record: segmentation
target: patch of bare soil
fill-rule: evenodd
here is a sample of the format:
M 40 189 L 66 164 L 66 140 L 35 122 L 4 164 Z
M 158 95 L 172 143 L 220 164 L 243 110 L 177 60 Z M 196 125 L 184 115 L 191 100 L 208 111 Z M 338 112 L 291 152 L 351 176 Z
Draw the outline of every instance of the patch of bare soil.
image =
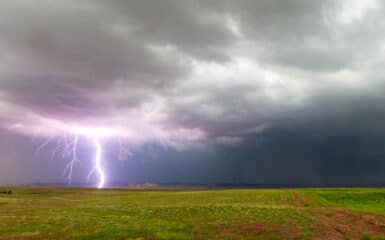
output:
M 364 213 L 357 212 L 345 209 L 331 208 L 321 208 L 314 210 L 313 215 L 314 213 L 313 220 L 315 228 L 313 232 L 313 239 L 328 239 L 332 240 L 347 239 L 361 239 L 364 233 L 368 233 L 372 236 L 376 236 L 385 237 L 385 217 L 380 215 Z
M 221 226 L 216 229 L 216 232 L 218 236 L 230 239 L 242 239 L 246 237 L 255 236 L 263 236 L 261 235 L 270 236 L 279 236 L 289 240 L 298 240 L 302 238 L 300 238 L 301 228 L 298 226 L 279 225 L 270 223 L 257 223 L 253 224 L 238 225 L 226 226 Z
M 365 233 L 371 236 L 381 237 L 385 239 L 385 216 L 375 215 L 377 214 L 362 213 L 346 209 L 334 208 L 328 208 L 303 208 L 304 211 L 309 211 L 311 216 L 309 219 L 309 223 L 305 223 L 304 226 L 295 223 L 279 224 L 268 223 L 238 224 L 227 226 L 216 226 L 215 231 L 218 236 L 230 239 L 242 239 L 255 236 L 279 236 L 283 239 L 293 240 L 302 239 L 342 240 L 351 239 L 361 239 Z M 305 229 L 308 234 L 302 234 Z M 311 232 L 307 232 L 310 227 Z

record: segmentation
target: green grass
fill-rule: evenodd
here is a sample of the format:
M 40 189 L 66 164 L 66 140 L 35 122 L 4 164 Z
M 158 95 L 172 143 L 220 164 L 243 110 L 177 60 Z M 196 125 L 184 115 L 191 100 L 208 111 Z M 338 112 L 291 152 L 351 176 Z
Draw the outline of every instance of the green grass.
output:
M 312 198 L 312 203 L 317 205 L 332 206 L 337 206 L 365 212 L 368 212 L 385 215 L 385 189 L 379 188 L 332 188 L 328 189 L 311 189 L 301 190 L 302 194 Z
M 291 229 L 296 229 L 301 239 L 310 239 L 315 228 L 312 209 L 325 206 L 344 207 L 355 210 L 384 214 L 385 190 L 379 189 L 310 189 L 288 190 L 240 190 L 174 191 L 110 189 L 105 190 L 66 188 L 6 188 L 12 190 L 12 194 L 0 194 L 0 239 L 235 239 L 286 239 L 285 232 L 292 233 Z M 298 203 L 298 194 L 302 199 Z M 280 227 L 284 230 L 275 230 Z

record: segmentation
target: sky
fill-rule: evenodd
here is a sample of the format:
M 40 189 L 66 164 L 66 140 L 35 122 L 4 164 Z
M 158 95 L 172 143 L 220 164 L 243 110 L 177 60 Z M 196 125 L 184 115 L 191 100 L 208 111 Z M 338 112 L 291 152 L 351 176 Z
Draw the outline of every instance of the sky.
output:
M 74 183 L 85 184 L 87 175 L 93 168 L 94 147 L 90 138 L 97 135 L 102 145 L 102 162 L 108 184 L 157 183 L 194 183 L 265 184 L 340 185 L 385 183 L 385 8 L 383 1 L 337 0 L 312 1 L 304 0 L 108 0 L 0 0 L 0 184 L 64 183 L 68 182 L 68 163 L 71 159 L 70 153 L 63 153 L 65 141 L 79 135 L 72 178 Z M 95 174 L 90 181 L 97 182 Z

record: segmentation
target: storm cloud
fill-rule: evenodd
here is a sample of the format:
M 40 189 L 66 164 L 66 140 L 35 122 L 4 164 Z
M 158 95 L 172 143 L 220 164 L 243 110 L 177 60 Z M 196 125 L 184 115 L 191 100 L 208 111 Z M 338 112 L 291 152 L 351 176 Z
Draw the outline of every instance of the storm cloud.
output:
M 323 184 L 360 184 L 385 182 L 384 142 L 385 126 L 385 37 L 384 6 L 382 1 L 341 0 L 337 1 L 279 0 L 210 0 L 206 1 L 148 0 L 74 1 L 16 0 L 0 2 L 0 123 L 1 131 L 0 148 L 3 158 L 0 162 L 0 168 L 7 172 L 20 170 L 23 162 L 34 163 L 52 169 L 58 168 L 43 162 L 44 156 L 33 155 L 33 145 L 26 140 L 39 138 L 48 121 L 97 126 L 116 126 L 136 137 L 127 142 L 135 145 L 136 155 L 127 161 L 126 167 L 110 166 L 114 181 L 196 182 Z M 61 181 L 31 167 L 30 174 L 16 174 L 24 177 L 18 182 Z M 0 173 L 0 183 L 14 182 L 12 174 Z M 20 146 L 19 151 L 7 151 L 11 142 Z

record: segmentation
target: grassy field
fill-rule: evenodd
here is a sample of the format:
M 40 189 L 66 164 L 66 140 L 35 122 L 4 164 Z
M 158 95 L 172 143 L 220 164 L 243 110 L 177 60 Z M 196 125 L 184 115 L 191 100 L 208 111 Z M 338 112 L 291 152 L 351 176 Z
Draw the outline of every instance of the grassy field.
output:
M 268 190 L 195 190 L 188 191 L 176 190 L 138 190 L 108 189 L 104 190 L 69 188 L 0 188 L 0 235 L 0 239 L 385 239 L 385 189 L 302 189 Z M 8 190 L 12 190 L 12 194 L 8 194 Z

